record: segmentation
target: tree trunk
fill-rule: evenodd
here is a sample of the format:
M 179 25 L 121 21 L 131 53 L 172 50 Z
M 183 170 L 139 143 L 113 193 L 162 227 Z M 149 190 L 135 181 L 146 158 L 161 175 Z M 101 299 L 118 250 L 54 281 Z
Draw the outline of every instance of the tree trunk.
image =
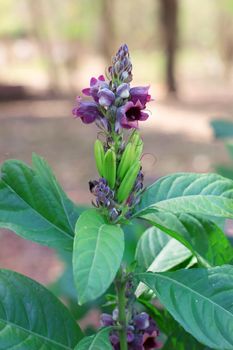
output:
M 163 41 L 166 58 L 166 81 L 167 89 L 169 93 L 175 93 L 177 90 L 177 86 L 175 76 L 176 55 L 178 36 L 178 0 L 160 0 L 161 12 L 161 22 Z

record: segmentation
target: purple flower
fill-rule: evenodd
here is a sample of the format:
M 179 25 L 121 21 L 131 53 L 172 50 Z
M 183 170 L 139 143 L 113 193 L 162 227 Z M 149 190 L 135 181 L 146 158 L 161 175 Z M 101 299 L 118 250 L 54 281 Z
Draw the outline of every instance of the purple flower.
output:
M 82 101 L 81 98 L 78 98 L 77 101 L 78 102 L 76 107 L 74 108 L 72 112 L 75 117 L 80 117 L 84 124 L 89 124 L 93 122 L 97 119 L 102 118 L 103 116 L 100 111 L 99 112 L 98 106 L 95 102 L 89 101 Z
M 90 83 L 90 87 L 82 90 L 83 94 L 87 96 L 91 96 L 95 101 L 96 102 L 98 102 L 98 93 L 101 88 L 109 87 L 108 86 L 108 85 L 105 81 L 105 79 L 103 75 L 100 75 L 97 79 L 93 77 L 91 78 Z
M 132 101 L 135 105 L 139 99 L 141 104 L 145 107 L 147 102 L 151 101 L 151 95 L 148 94 L 149 88 L 149 86 L 144 87 L 140 87 L 134 87 L 130 89 L 130 101 Z
M 157 334 L 155 331 L 153 334 L 149 335 L 146 333 L 144 333 L 143 338 L 143 350 L 149 350 L 160 349 L 162 345 L 161 343 L 156 340 Z
M 139 330 L 144 330 L 149 327 L 150 324 L 149 319 L 149 315 L 147 313 L 143 312 L 139 314 L 134 317 L 134 321 L 135 327 Z
M 116 92 L 117 96 L 121 97 L 122 98 L 128 98 L 130 94 L 129 91 L 130 87 L 129 89 L 129 84 L 125 83 L 122 83 L 122 84 L 118 86 Z
M 123 106 L 118 109 L 118 114 L 117 116 L 122 127 L 126 129 L 137 128 L 138 128 L 138 121 L 146 121 L 149 116 L 147 113 L 143 112 L 143 110 L 145 106 L 141 104 L 142 103 L 138 100 L 135 104 L 131 101 L 128 102 Z
M 97 95 L 98 97 L 98 102 L 101 106 L 108 107 L 113 103 L 115 99 L 115 95 L 111 90 L 107 88 L 104 88 L 100 90 Z
M 100 318 L 100 322 L 101 326 L 104 326 L 105 327 L 113 325 L 113 319 L 111 315 L 104 313 L 103 313 Z

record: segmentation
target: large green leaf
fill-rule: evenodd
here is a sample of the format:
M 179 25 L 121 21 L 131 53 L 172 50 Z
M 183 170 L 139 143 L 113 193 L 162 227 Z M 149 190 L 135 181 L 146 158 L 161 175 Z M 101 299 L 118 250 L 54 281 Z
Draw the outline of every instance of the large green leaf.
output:
M 9 229 L 13 231 L 24 238 L 52 247 L 72 250 L 75 223 L 79 215 L 79 210 L 75 206 L 68 198 L 56 180 L 51 170 L 43 159 L 35 155 L 33 157 L 33 169 L 22 162 L 14 160 L 7 161 L 3 164 L 1 169 L 0 190 L 0 227 Z
M 120 266 L 122 260 L 124 249 L 124 233 L 118 225 L 111 225 L 106 220 L 96 209 L 90 209 L 81 214 L 77 222 L 75 230 L 76 233 L 74 242 L 73 257 L 73 264 L 74 278 L 78 294 L 78 300 L 80 304 L 97 298 L 105 292 L 112 282 Z
M 139 241 L 137 246 L 135 258 L 138 263 L 140 270 L 144 271 L 148 270 L 153 272 L 157 271 L 166 271 L 178 265 L 184 261 L 191 257 L 192 253 L 182 244 L 175 239 L 171 238 L 159 229 L 155 227 L 151 227 L 145 231 Z
M 153 210 L 155 211 L 141 216 L 143 218 L 149 220 L 154 225 L 179 241 L 189 249 L 199 260 L 199 261 L 211 266 L 220 265 L 233 262 L 233 249 L 229 241 L 219 227 L 214 223 L 204 218 L 185 213 L 183 214 L 175 214 L 167 212 Z
M 208 347 L 216 349 L 229 350 L 233 350 L 233 266 L 225 265 L 225 266 L 206 269 L 201 269 L 181 270 L 173 272 L 151 273 L 150 272 L 139 274 L 139 279 L 155 292 L 161 302 L 178 322 L 182 325 L 187 332 L 192 334 L 196 339 Z
M 110 345 L 109 337 L 109 333 L 111 329 L 111 327 L 106 327 L 108 328 L 102 328 L 99 332 L 94 335 L 86 337 L 80 341 L 76 347 L 75 346 L 75 350 L 111 350 L 113 349 L 111 343 Z
M 26 350 L 36 350 L 40 349 L 49 350 L 71 350 L 83 336 L 77 324 L 63 304 L 51 293 L 38 283 L 26 277 L 14 272 L 7 270 L 0 270 L 0 349 L 5 350 L 15 349 Z
M 233 218 L 233 181 L 216 174 L 177 173 L 161 178 L 145 190 L 138 205 L 135 210 L 134 216 L 138 216 L 154 208 L 171 212 L 175 214 L 183 212 L 201 215 L 216 216 L 229 218 Z

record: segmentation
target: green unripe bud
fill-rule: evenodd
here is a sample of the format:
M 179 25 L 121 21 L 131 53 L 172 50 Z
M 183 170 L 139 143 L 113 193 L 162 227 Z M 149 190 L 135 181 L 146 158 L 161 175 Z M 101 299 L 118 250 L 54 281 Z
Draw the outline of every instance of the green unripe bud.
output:
M 119 179 L 122 180 L 124 177 L 128 169 L 129 169 L 133 162 L 135 158 L 135 149 L 132 143 L 130 142 L 129 142 L 126 147 L 122 155 L 119 166 L 118 167 L 117 174 Z
M 140 142 L 138 141 L 141 141 L 140 135 L 136 130 L 132 135 L 130 139 L 130 143 L 131 142 L 135 145 L 136 145 Z
M 126 174 L 117 192 L 117 198 L 119 203 L 121 203 L 125 201 L 129 196 L 132 190 L 134 185 L 141 166 L 140 162 L 138 161 L 136 161 L 129 169 Z
M 142 154 L 143 148 L 143 142 L 138 131 L 135 131 L 132 136 L 131 139 L 131 141 L 135 147 L 135 152 L 137 160 L 138 158 L 139 160 Z
M 104 160 L 103 173 L 104 177 L 107 181 L 110 188 L 113 189 L 114 189 L 115 184 L 116 180 L 116 155 L 114 151 L 110 149 L 105 153 Z
M 96 164 L 97 169 L 100 176 L 101 177 L 103 176 L 103 172 L 104 154 L 104 149 L 103 145 L 101 141 L 97 139 L 95 142 L 94 147 L 94 153 Z
M 135 154 L 137 159 L 140 159 L 142 154 L 143 148 L 143 144 L 142 140 L 139 141 L 141 142 L 137 144 L 135 148 Z

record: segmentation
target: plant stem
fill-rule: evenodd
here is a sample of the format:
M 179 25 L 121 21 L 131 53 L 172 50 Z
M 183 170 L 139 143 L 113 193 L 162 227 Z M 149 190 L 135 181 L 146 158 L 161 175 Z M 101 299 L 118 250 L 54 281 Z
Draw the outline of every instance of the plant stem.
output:
M 123 281 L 121 277 L 116 283 L 117 294 L 118 300 L 118 309 L 119 313 L 118 320 L 120 324 L 119 336 L 120 342 L 120 349 L 122 350 L 126 350 L 128 349 L 127 342 L 127 330 L 126 311 L 126 302 L 125 291 L 126 281 Z

